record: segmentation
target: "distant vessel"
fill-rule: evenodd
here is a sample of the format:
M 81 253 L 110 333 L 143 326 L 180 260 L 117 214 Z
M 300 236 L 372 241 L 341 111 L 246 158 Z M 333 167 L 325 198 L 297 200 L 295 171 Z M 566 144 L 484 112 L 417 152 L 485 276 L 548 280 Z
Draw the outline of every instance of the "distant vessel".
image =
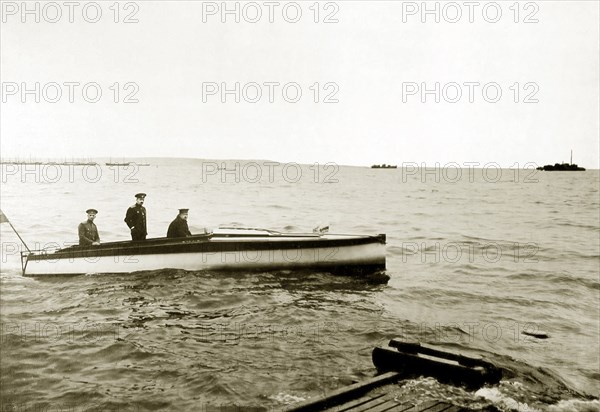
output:
M 150 166 L 150 164 L 148 163 L 125 162 L 113 162 L 112 160 L 110 161 L 105 163 L 106 166 L 110 166 L 127 167 L 132 165 L 139 166 Z
M 95 166 L 98 164 L 95 162 L 75 161 L 71 161 L 73 162 L 69 162 L 55 163 L 59 165 L 78 166 Z
M 106 166 L 128 166 L 132 163 L 130 162 L 119 163 L 113 162 L 108 162 L 107 161 Z
M 370 167 L 373 169 L 396 169 L 397 167 L 397 165 L 389 165 L 385 164 L 377 165 L 377 164 Z
M 537 170 L 548 171 L 585 171 L 586 169 L 577 165 L 572 163 L 572 151 L 571 149 L 571 154 L 570 163 L 560 163 L 562 164 L 557 163 L 553 165 L 546 165 L 542 167 L 537 167 Z

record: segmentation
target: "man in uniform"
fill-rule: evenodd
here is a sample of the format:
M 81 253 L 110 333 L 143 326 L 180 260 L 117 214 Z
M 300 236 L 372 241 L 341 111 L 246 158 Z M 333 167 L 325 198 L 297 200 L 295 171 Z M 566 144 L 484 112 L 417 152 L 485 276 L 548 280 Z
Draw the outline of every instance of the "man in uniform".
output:
M 141 240 L 145 240 L 147 235 L 146 218 L 146 210 L 143 205 L 146 195 L 145 193 L 139 193 L 135 195 L 136 203 L 127 210 L 125 219 L 124 220 L 130 229 L 132 238 L 133 241 Z
M 96 225 L 93 222 L 98 212 L 95 208 L 86 210 L 87 216 L 87 221 L 80 223 L 78 227 L 79 243 L 80 246 L 86 246 L 93 245 L 95 246 L 100 244 L 100 239 Z
M 189 209 L 179 209 L 179 213 L 175 219 L 170 223 L 167 234 L 167 238 L 175 238 L 192 236 L 189 230 L 187 221 L 188 217 L 188 213 Z

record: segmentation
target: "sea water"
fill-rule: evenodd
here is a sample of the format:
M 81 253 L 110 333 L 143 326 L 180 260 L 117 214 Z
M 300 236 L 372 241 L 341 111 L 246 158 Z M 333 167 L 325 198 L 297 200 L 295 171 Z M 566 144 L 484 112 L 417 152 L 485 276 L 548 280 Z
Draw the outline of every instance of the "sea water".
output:
M 387 233 L 387 284 L 311 271 L 281 271 L 258 273 L 187 272 L 175 269 L 136 273 L 135 262 L 117 262 L 131 267 L 132 274 L 26 278 L 21 276 L 19 252 L 24 249 L 8 224 L 2 224 L 0 377 L 2 410 L 275 410 L 375 375 L 370 351 L 394 338 L 426 342 L 470 354 L 480 354 L 505 369 L 502 383 L 473 392 L 442 384 L 428 377 L 405 381 L 388 389 L 399 399 L 415 402 L 439 398 L 470 407 L 493 405 L 502 410 L 599 410 L 599 372 L 600 215 L 599 172 L 540 172 L 530 169 L 412 167 L 393 169 L 375 169 L 324 164 L 302 165 L 262 161 L 148 159 L 149 166 L 2 165 L 1 208 L 31 249 L 63 247 L 77 242 L 77 225 L 86 218 L 84 211 L 91 207 L 99 210 L 96 222 L 103 242 L 129 239 L 129 233 L 123 219 L 137 192 L 146 192 L 149 237 L 162 237 L 179 208 L 190 208 L 189 225 L 193 234 L 222 225 L 308 232 L 315 227 L 329 225 L 331 233 Z

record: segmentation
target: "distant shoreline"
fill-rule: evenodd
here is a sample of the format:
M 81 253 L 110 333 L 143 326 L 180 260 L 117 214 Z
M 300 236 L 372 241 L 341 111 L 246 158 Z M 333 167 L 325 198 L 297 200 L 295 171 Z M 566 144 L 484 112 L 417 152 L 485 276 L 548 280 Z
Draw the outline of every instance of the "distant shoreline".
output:
M 32 159 L 28 160 L 12 159 L 8 157 L 0 160 L 0 165 L 26 166 L 30 165 L 41 166 L 116 166 L 120 167 L 135 166 L 148 166 L 163 162 L 175 162 L 179 161 L 192 162 L 210 162 L 217 163 L 226 170 L 235 167 L 236 163 L 245 164 L 255 162 L 263 162 L 275 165 L 281 165 L 290 164 L 310 166 L 318 165 L 322 166 L 333 165 L 337 166 L 376 169 L 395 169 L 404 170 L 429 168 L 434 169 L 484 169 L 488 168 L 497 169 L 531 170 L 546 171 L 585 171 L 600 170 L 600 166 L 596 168 L 584 168 L 577 165 L 567 163 L 541 166 L 533 162 L 521 164 L 517 163 L 507 166 L 502 166 L 495 162 L 449 162 L 445 163 L 439 162 L 430 163 L 424 162 L 406 162 L 389 165 L 347 164 L 340 164 L 333 162 L 307 162 L 295 161 L 287 162 L 262 159 L 219 159 L 176 157 L 147 157 L 131 158 L 115 161 L 110 158 L 100 158 L 68 161 L 47 159 L 42 160 Z

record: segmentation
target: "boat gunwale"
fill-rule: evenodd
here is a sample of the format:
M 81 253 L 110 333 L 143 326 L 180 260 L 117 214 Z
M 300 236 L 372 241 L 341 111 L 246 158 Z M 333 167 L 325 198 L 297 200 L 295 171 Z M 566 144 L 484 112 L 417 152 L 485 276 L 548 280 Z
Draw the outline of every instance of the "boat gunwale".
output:
M 321 235 L 308 237 L 301 239 L 290 236 L 286 240 L 286 233 L 280 236 L 256 235 L 203 234 L 182 238 L 156 238 L 139 241 L 124 241 L 110 242 L 95 246 L 82 246 L 76 245 L 50 252 L 44 251 L 36 251 L 26 254 L 27 260 L 36 261 L 44 260 L 53 261 L 65 259 L 86 258 L 92 258 L 108 256 L 125 256 L 182 253 L 210 253 L 221 252 L 226 253 L 248 251 L 264 251 L 329 248 L 359 246 L 377 243 L 386 244 L 386 238 L 385 234 L 373 235 L 343 235 L 333 234 L 329 236 L 347 236 L 342 238 L 329 238 Z

